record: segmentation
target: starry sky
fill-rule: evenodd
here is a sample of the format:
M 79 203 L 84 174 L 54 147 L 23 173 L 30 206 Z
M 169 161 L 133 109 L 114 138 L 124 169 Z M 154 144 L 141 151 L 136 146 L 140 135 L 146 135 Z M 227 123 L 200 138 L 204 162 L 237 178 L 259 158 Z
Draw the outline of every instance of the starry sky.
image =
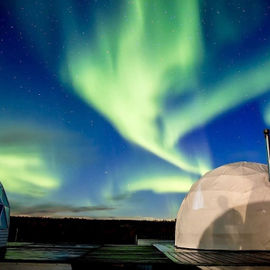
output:
M 224 164 L 239 161 L 267 163 L 263 130 L 270 125 L 270 1 L 236 0 L 95 0 L 12 0 L 0 2 L 0 179 L 6 189 L 13 215 L 115 218 L 175 218 L 180 204 L 193 183 L 208 171 Z

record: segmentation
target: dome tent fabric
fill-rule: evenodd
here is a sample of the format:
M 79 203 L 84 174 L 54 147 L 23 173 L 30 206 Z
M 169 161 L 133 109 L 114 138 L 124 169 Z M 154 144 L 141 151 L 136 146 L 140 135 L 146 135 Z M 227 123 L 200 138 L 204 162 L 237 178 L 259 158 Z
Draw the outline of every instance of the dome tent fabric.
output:
M 270 249 L 270 185 L 267 166 L 263 164 L 248 162 L 238 162 L 225 165 L 208 172 L 195 183 L 193 185 L 183 201 L 178 212 L 176 223 L 175 240 L 175 246 L 182 248 L 229 250 L 266 250 Z
M 9 227 L 10 221 L 10 206 L 5 192 L 4 188 L 0 182 L 0 248 L 3 247 L 5 247 L 7 242 L 8 236 Z

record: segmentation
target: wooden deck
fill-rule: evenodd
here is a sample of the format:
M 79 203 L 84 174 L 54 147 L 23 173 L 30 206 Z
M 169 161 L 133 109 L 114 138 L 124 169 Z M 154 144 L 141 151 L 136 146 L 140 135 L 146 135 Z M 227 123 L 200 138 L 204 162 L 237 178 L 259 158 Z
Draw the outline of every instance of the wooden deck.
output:
M 9 243 L 4 257 L 1 261 L 10 262 L 27 262 L 60 263 L 64 262 L 64 263 L 72 261 L 74 259 L 79 258 L 90 251 L 99 248 L 99 246 L 93 245 L 58 245 L 46 244 L 24 243 Z
M 12 264 L 13 268 L 9 269 L 18 269 L 14 266 L 18 265 L 19 269 L 25 269 L 26 265 L 30 265 L 32 264 L 35 270 L 42 269 L 36 265 L 46 264 L 48 267 L 43 269 L 54 269 L 57 263 L 57 269 L 62 266 L 69 265 L 74 270 L 80 269 L 99 268 L 105 267 L 108 269 L 136 269 L 140 268 L 149 269 L 159 269 L 162 267 L 168 269 L 173 269 L 176 265 L 161 252 L 153 246 L 123 245 L 105 245 L 101 246 L 95 245 L 53 245 L 45 244 L 23 243 L 9 243 L 5 256 L 0 262 L 0 268 L 2 265 L 6 269 L 7 262 L 10 268 Z
M 154 246 L 176 264 L 184 265 L 197 266 L 267 266 L 270 270 L 270 251 L 213 251 L 205 250 L 183 249 L 176 248 L 171 244 L 155 244 Z
M 82 269 L 99 269 L 104 267 L 108 269 L 145 269 L 149 270 L 174 269 L 196 269 L 207 270 L 234 269 L 238 270 L 255 269 L 262 269 L 260 270 L 270 269 L 270 251 L 240 251 L 235 252 L 229 251 L 210 251 L 183 249 L 175 249 L 172 243 L 160 243 L 152 245 L 150 240 L 147 246 L 147 241 L 144 241 L 142 246 L 136 245 L 105 245 L 101 246 L 95 245 L 55 245 L 27 243 L 9 243 L 5 256 L 0 262 L 0 269 L 25 269 L 23 270 L 33 269 L 37 270 L 42 269 L 70 269 L 75 270 Z
M 137 269 L 138 267 L 146 269 L 170 269 L 174 268 L 175 264 L 161 252 L 157 249 L 152 246 L 120 245 L 117 246 L 113 245 L 106 245 L 93 251 L 90 251 L 86 254 L 73 262 L 73 269 L 83 269 L 87 266 L 93 266 L 97 268 L 104 267 L 112 269 L 122 268 L 131 269 Z

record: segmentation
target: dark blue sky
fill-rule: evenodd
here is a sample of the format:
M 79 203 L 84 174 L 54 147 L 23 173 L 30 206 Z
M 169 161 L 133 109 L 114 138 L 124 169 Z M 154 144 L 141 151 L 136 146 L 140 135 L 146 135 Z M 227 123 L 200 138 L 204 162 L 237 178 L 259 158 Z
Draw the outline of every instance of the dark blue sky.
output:
M 207 171 L 224 164 L 239 161 L 246 161 L 266 163 L 263 129 L 270 125 L 270 54 L 270 1 L 212 1 L 201 0 L 167 1 L 163 0 L 105 1 L 50 1 L 14 1 L 0 3 L 0 125 L 0 178 L 7 191 L 14 214 L 62 216 L 175 218 L 181 202 L 192 183 Z

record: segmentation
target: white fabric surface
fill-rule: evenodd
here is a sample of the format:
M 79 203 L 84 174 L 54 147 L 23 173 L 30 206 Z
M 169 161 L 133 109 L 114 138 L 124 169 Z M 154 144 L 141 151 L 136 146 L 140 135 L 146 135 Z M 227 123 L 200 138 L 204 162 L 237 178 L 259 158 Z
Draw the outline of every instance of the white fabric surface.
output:
M 268 179 L 268 173 L 267 166 L 263 164 L 247 162 L 238 162 L 225 165 L 215 169 L 207 173 L 198 181 L 194 183 L 181 205 L 177 216 L 175 236 L 175 243 L 176 247 L 203 249 L 246 250 L 266 250 L 270 249 L 270 183 Z

